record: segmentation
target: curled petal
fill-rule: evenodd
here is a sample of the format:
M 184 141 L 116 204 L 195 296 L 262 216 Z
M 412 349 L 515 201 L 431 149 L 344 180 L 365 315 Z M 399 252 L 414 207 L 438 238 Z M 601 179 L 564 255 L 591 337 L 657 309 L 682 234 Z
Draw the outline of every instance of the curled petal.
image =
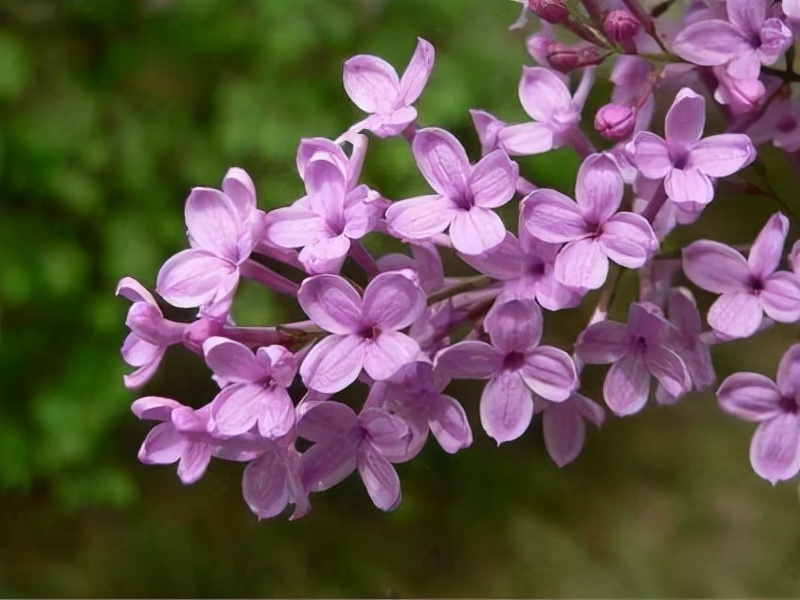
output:
M 777 374 L 777 385 L 782 395 L 789 398 L 794 397 L 800 390 L 800 344 L 794 344 L 785 353 L 780 362 Z
M 440 446 L 447 452 L 452 454 L 471 445 L 473 440 L 471 429 L 466 413 L 460 403 L 450 396 L 442 395 L 438 399 L 430 419 L 430 429 Z
M 256 207 L 256 191 L 252 179 L 245 170 L 237 167 L 231 167 L 226 173 L 223 179 L 222 185 L 222 189 L 234 205 L 237 211 L 239 222 L 244 223 L 252 214 Z
M 402 456 L 407 452 L 412 436 L 412 432 L 409 426 L 403 419 L 380 408 L 365 408 L 360 415 L 361 425 L 365 428 L 371 444 L 384 456 Z
M 525 358 L 525 364 L 520 373 L 526 385 L 538 395 L 553 402 L 561 402 L 570 397 L 578 382 L 576 367 L 571 357 L 565 351 L 549 346 L 543 346 L 530 351 Z
M 266 519 L 276 516 L 281 513 L 290 501 L 290 489 L 288 483 L 287 467 L 281 459 L 279 452 L 266 452 L 245 467 L 242 480 L 242 491 L 244 499 L 251 511 L 257 515 L 259 519 Z
M 681 358 L 674 352 L 662 346 L 649 347 L 645 355 L 645 362 L 649 371 L 653 374 L 667 393 L 674 397 L 678 397 L 688 392 L 691 388 L 691 381 L 687 367 Z
M 764 311 L 768 316 L 776 321 L 784 323 L 793 323 L 800 320 L 800 283 L 794 274 L 784 271 L 772 274 L 764 283 L 764 287 L 760 294 L 761 305 Z
M 179 461 L 177 473 L 182 483 L 189 485 L 199 480 L 204 474 L 212 456 L 212 447 L 206 443 L 198 442 L 187 443 Z
M 148 433 L 138 453 L 139 460 L 145 464 L 171 464 L 179 460 L 187 444 L 186 438 L 176 430 L 170 421 L 158 424 Z
M 171 412 L 175 409 L 183 406 L 178 402 L 169 398 L 154 396 L 148 396 L 136 400 L 132 403 L 131 410 L 139 419 L 165 421 L 169 420 Z
M 422 38 L 417 38 L 417 45 L 410 61 L 400 80 L 400 101 L 407 105 L 414 103 L 420 96 L 431 74 L 435 58 L 435 50 L 432 44 Z
M 369 113 L 384 113 L 389 112 L 394 108 L 399 96 L 400 83 L 396 71 L 389 63 L 377 57 L 368 55 L 358 55 L 347 60 L 344 65 L 343 80 L 346 93 L 356 105 L 362 110 Z
M 775 271 L 780 261 L 789 227 L 789 220 L 780 213 L 775 213 L 768 221 L 762 229 L 753 243 L 748 256 L 748 265 L 752 274 L 764 279 Z
M 753 373 L 735 373 L 724 380 L 717 391 L 717 398 L 721 408 L 726 412 L 743 420 L 759 422 L 771 419 L 780 414 L 780 405 L 781 395 L 775 383 L 764 375 Z

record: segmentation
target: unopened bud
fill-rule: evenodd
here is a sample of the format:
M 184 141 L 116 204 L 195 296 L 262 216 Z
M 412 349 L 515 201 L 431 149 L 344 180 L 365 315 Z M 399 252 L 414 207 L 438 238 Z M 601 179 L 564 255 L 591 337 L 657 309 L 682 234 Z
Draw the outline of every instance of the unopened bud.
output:
M 590 43 L 581 43 L 570 46 L 559 43 L 554 43 L 551 47 L 547 54 L 547 62 L 554 69 L 563 73 L 567 73 L 577 68 L 599 64 L 606 56 L 600 48 Z
M 618 141 L 626 139 L 631 136 L 635 128 L 636 120 L 636 112 L 633 108 L 613 103 L 609 103 L 600 108 L 596 114 L 594 125 L 596 130 L 605 138 L 611 141 Z
M 563 0 L 528 0 L 528 6 L 531 12 L 532 12 L 541 19 L 552 24 L 560 24 L 565 22 L 569 17 L 569 11 Z
M 638 34 L 641 29 L 641 25 L 634 15 L 625 10 L 613 10 L 607 14 L 604 23 L 604 29 L 607 35 L 627 52 L 635 52 L 635 44 L 633 38 Z

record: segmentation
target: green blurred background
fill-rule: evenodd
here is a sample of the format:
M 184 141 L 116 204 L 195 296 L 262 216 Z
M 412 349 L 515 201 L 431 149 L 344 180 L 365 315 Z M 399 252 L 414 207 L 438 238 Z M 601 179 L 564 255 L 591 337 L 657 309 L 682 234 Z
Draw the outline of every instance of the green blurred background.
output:
M 180 349 L 170 351 L 155 380 L 137 395 L 122 388 L 125 366 L 118 354 L 128 303 L 112 296 L 117 281 L 128 274 L 152 287 L 160 263 L 185 246 L 182 205 L 190 187 L 218 185 L 227 167 L 238 164 L 253 174 L 262 209 L 286 204 L 303 193 L 293 162 L 299 137 L 336 136 L 361 116 L 341 89 L 341 62 L 357 53 L 378 54 L 402 70 L 421 35 L 438 49 L 434 74 L 419 104 L 422 124 L 443 126 L 477 149 L 467 108 L 482 107 L 511 121 L 524 118 L 515 94 L 522 63 L 527 63 L 522 33 L 507 32 L 519 6 L 506 0 L 34 0 L 0 0 L 0 289 L 2 309 L 0 416 L 0 593 L 3 597 L 338 596 L 795 596 L 800 594 L 800 504 L 795 483 L 773 488 L 752 473 L 746 453 L 753 427 L 722 415 L 710 395 L 694 395 L 672 408 L 651 406 L 636 418 L 610 419 L 601 431 L 591 431 L 580 460 L 561 471 L 548 460 L 537 424 L 523 439 L 498 448 L 477 429 L 475 446 L 451 458 L 431 442 L 419 458 L 399 468 L 405 497 L 399 510 L 387 516 L 373 507 L 356 477 L 313 499 L 314 511 L 300 522 L 257 522 L 240 497 L 241 465 L 214 462 L 201 482 L 184 488 L 171 468 L 143 467 L 135 455 L 150 425 L 136 421 L 128 407 L 137 396 L 155 392 L 200 406 L 215 393 L 201 360 Z M 750 240 L 774 208 L 768 201 L 734 197 L 716 202 L 702 220 L 672 244 L 697 234 L 733 242 Z M 421 194 L 426 189 L 402 140 L 373 142 L 363 179 L 392 199 Z M 777 359 L 791 342 L 792 331 L 776 330 L 716 352 L 719 375 L 745 369 L 773 375 Z M 241 324 L 270 323 L 294 316 L 297 310 L 245 284 L 234 315 Z M 578 160 L 569 150 L 522 162 L 529 179 L 570 192 Z M 585 322 L 586 311 L 549 318 L 549 340 L 566 348 Z M 476 417 L 475 385 L 459 388 L 472 417 Z M 589 105 L 601 104 L 609 89 L 602 76 Z M 604 369 L 587 368 L 588 390 L 596 390 Z

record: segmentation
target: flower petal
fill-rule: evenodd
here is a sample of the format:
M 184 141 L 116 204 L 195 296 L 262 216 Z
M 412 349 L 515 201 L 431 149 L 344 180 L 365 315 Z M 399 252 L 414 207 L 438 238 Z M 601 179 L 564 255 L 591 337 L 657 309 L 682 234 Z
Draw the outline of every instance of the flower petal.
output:
M 761 307 L 768 316 L 776 321 L 784 323 L 794 323 L 800 320 L 800 283 L 795 275 L 786 271 L 781 271 L 772 274 L 764 283 L 764 287 L 760 294 Z
M 298 292 L 297 297 L 300 306 L 313 322 L 327 331 L 338 334 L 356 333 L 362 328 L 362 303 L 358 293 L 345 279 L 336 275 L 323 274 L 311 277 L 304 280 Z
M 658 248 L 658 241 L 649 222 L 639 215 L 628 212 L 622 212 L 615 215 L 603 225 L 603 232 L 598 239 L 606 256 L 617 264 L 627 268 L 639 268 L 651 257 L 653 252 Z
M 732 23 L 719 19 L 709 19 L 693 23 L 682 29 L 673 40 L 672 49 L 678 56 L 696 65 L 707 66 L 723 65 L 741 53 L 752 50 L 743 35 Z
M 408 65 L 400 80 L 399 86 L 400 92 L 400 102 L 406 105 L 409 105 L 415 102 L 421 94 L 431 74 L 433 68 L 435 57 L 435 49 L 428 41 L 418 37 L 417 40 L 417 45 Z
M 451 133 L 439 128 L 426 128 L 418 131 L 414 137 L 412 144 L 412 152 L 422 175 L 435 191 L 440 195 L 455 199 L 466 197 L 470 193 L 467 181 L 471 171 L 471 167 L 465 151 L 461 144 Z
M 449 200 L 441 196 L 428 195 L 392 203 L 386 211 L 386 218 L 389 229 L 400 237 L 411 240 L 426 240 L 436 234 L 444 231 L 450 224 L 455 217 L 456 208 Z
M 771 419 L 780 414 L 780 407 L 781 395 L 775 383 L 767 377 L 761 374 L 740 372 L 733 374 L 724 380 L 717 391 L 717 399 L 722 409 L 729 414 L 746 421 L 759 422 Z
M 286 388 L 276 387 L 272 389 L 265 390 L 261 397 L 258 416 L 258 430 L 261 436 L 267 439 L 277 440 L 290 432 L 296 423 L 296 415 L 295 408 Z
M 520 372 L 526 385 L 534 392 L 547 400 L 554 402 L 561 402 L 570 397 L 578 383 L 578 378 L 575 364 L 571 357 L 565 351 L 549 346 L 544 346 L 531 350 L 525 357 L 525 365 Z
M 505 204 L 514 196 L 518 174 L 518 165 L 509 159 L 508 155 L 501 150 L 495 150 L 482 158 L 473 168 L 469 177 L 468 182 L 476 205 L 487 209 L 496 208 Z
M 667 141 L 688 145 L 700 140 L 702 135 L 705 123 L 705 99 L 686 86 L 680 90 L 667 113 L 665 120 L 665 133 Z
M 522 209 L 522 222 L 529 233 L 535 238 L 550 243 L 564 243 L 586 235 L 588 231 L 586 222 L 582 213 L 577 204 L 563 194 L 554 190 L 546 189 L 539 189 L 531 193 L 524 201 Z
M 185 219 L 189 237 L 193 247 L 200 248 L 222 258 L 237 262 L 239 258 L 238 253 L 238 245 L 242 223 L 236 207 L 230 198 L 218 190 L 207 188 L 194 188 L 187 199 L 185 207 Z
M 518 89 L 519 99 L 524 109 L 533 120 L 542 122 L 551 120 L 557 111 L 563 110 L 571 104 L 572 98 L 568 89 L 562 79 L 548 68 L 538 67 L 523 67 L 523 73 Z
M 542 123 L 530 122 L 521 124 L 511 125 L 501 128 L 497 134 L 497 144 L 511 156 L 525 156 L 538 154 L 546 152 L 554 148 L 554 136 L 552 130 Z
M 457 251 L 470 255 L 478 254 L 485 252 L 498 245 L 503 241 L 506 233 L 506 228 L 499 216 L 490 209 L 474 206 L 469 210 L 456 212 L 449 231 L 453 246 Z
M 302 363 L 299 371 L 303 382 L 306 387 L 318 392 L 332 394 L 342 390 L 355 381 L 363 366 L 366 342 L 361 337 L 354 335 L 333 335 L 323 339 L 312 348 Z
M 554 268 L 555 278 L 564 285 L 585 290 L 597 289 L 605 283 L 609 270 L 608 260 L 598 239 L 585 238 L 570 242 L 563 247 L 556 258 Z
M 749 290 L 750 271 L 747 262 L 741 254 L 728 246 L 717 242 L 706 240 L 699 240 L 684 248 L 682 252 L 684 272 L 689 279 L 699 287 L 708 291 L 719 294 L 737 291 L 745 292 Z
M 208 444 L 201 442 L 189 442 L 186 446 L 182 455 L 179 461 L 177 473 L 182 483 L 189 485 L 199 480 L 204 474 L 211 459 L 212 453 L 212 447 Z
M 608 158 L 600 154 L 593 154 L 586 158 L 580 167 L 577 176 L 575 189 L 576 200 L 585 220 L 589 223 L 597 225 L 602 224 L 616 212 L 621 202 L 624 189 L 623 181 L 615 164 Z
M 580 334 L 576 342 L 575 350 L 580 359 L 589 364 L 602 364 L 611 363 L 619 360 L 629 351 L 630 337 L 627 327 L 622 323 L 606 320 L 590 325 Z
M 215 297 L 220 289 L 230 286 L 231 281 L 238 282 L 238 269 L 236 265 L 205 250 L 199 249 L 189 249 L 177 253 L 164 263 L 158 273 L 156 287 L 159 294 L 173 306 L 184 308 L 196 307 L 211 302 Z
M 480 402 L 480 416 L 482 425 L 487 434 L 497 441 L 498 445 L 518 438 L 528 429 L 533 413 L 533 404 L 530 392 L 517 373 L 504 372 L 489 381 L 483 391 Z
M 285 463 L 281 460 L 280 453 L 276 451 L 270 451 L 257 458 L 245 467 L 242 479 L 242 491 L 244 499 L 251 511 L 257 515 L 259 519 L 266 519 L 276 516 L 282 512 L 290 500 L 290 490 L 288 484 L 288 475 Z
M 216 336 L 207 339 L 203 344 L 203 353 L 206 364 L 214 373 L 226 383 L 256 382 L 266 377 L 268 373 L 262 365 L 258 363 L 252 351 L 242 343 L 222 337 Z
M 364 323 L 388 330 L 399 330 L 409 326 L 419 317 L 425 307 L 426 296 L 421 287 L 404 275 L 396 272 L 387 272 L 376 276 L 367 286 L 364 292 L 362 313 Z
M 669 150 L 665 140 L 650 132 L 646 131 L 642 131 L 636 134 L 634 141 L 634 161 L 637 169 L 641 172 L 644 177 L 651 179 L 662 179 L 669 173 L 673 166 L 672 161 L 669 155 Z
M 459 379 L 483 379 L 488 378 L 499 372 L 502 366 L 503 353 L 496 348 L 484 342 L 478 341 L 462 341 L 445 348 L 437 354 L 435 359 L 436 371 L 440 370 L 449 377 Z
M 430 422 L 430 430 L 444 451 L 452 454 L 472 444 L 473 438 L 469 422 L 463 407 L 458 401 L 448 395 L 440 395 L 432 412 Z
M 650 374 L 645 364 L 643 356 L 639 353 L 634 353 L 626 356 L 612 365 L 607 374 L 604 382 L 603 393 L 606 403 L 613 412 L 620 416 L 626 416 L 639 412 L 644 406 L 648 398 L 650 386 Z
M 789 221 L 782 213 L 775 213 L 768 221 L 759 233 L 752 245 L 747 260 L 751 273 L 760 278 L 765 278 L 775 271 L 781 259 L 786 236 L 789 228 Z
M 749 292 L 732 292 L 720 296 L 710 307 L 707 316 L 708 323 L 715 331 L 734 338 L 745 338 L 753 334 L 758 328 L 762 320 L 763 314 L 762 306 L 757 297 Z
M 710 179 L 696 168 L 688 168 L 684 169 L 673 169 L 669 172 L 664 180 L 664 188 L 669 199 L 678 204 L 692 203 L 702 205 L 708 204 L 714 198 L 714 188 Z
M 762 423 L 758 426 L 751 443 L 750 452 L 750 460 L 753 468 L 758 475 L 774 484 L 780 481 L 793 478 L 800 469 L 800 421 L 796 414 L 786 413 Z
M 389 461 L 378 452 L 367 445 L 358 452 L 358 470 L 363 483 L 373 503 L 380 509 L 386 511 L 396 510 L 401 501 L 401 491 L 399 478 L 394 468 Z
M 585 425 L 583 419 L 579 413 L 568 405 L 555 404 L 550 406 L 545 410 L 542 420 L 544 441 L 549 455 L 558 466 L 562 467 L 571 462 L 579 455 L 583 447 L 585 438 Z
M 706 175 L 714 177 L 722 177 L 730 175 L 745 167 L 755 159 L 756 153 L 750 138 L 744 134 L 720 134 L 705 138 L 692 147 L 687 157 L 686 169 L 695 169 Z
M 373 339 L 365 343 L 364 348 L 363 363 L 364 369 L 370 377 L 378 381 L 388 379 L 405 364 L 409 363 L 419 356 L 420 350 L 419 344 L 407 335 L 394 331 L 387 330 L 380 333 Z
M 504 302 L 496 302 L 489 311 L 484 320 L 484 328 L 489 335 L 493 345 L 505 353 L 516 352 L 524 352 L 540 342 L 543 330 L 543 319 L 541 309 L 534 301 L 511 300 Z
M 346 61 L 344 65 L 343 76 L 344 87 L 347 94 L 360 109 L 368 113 L 383 113 L 391 111 L 398 102 L 400 83 L 396 71 L 389 63 L 378 57 L 367 55 L 358 55 Z

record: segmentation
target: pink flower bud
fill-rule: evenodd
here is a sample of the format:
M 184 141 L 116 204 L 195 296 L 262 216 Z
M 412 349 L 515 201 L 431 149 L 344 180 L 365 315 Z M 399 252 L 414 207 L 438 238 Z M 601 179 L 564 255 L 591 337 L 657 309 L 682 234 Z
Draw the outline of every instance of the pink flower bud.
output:
M 605 138 L 612 141 L 618 141 L 628 138 L 633 132 L 635 128 L 636 118 L 636 112 L 634 108 L 613 103 L 609 103 L 600 108 L 596 114 L 594 126 L 597 131 Z
M 559 43 L 554 43 L 549 49 L 547 55 L 547 62 L 554 69 L 563 73 L 567 73 L 575 69 L 600 63 L 606 56 L 600 48 L 590 43 L 581 43 L 570 46 Z
M 629 12 L 625 10 L 613 10 L 607 14 L 604 23 L 604 30 L 610 38 L 621 46 L 627 53 L 635 52 L 635 45 L 633 39 L 639 32 L 641 28 L 640 22 Z
M 569 12 L 563 0 L 528 0 L 528 7 L 534 14 L 545 21 L 554 24 L 564 23 L 569 17 Z

